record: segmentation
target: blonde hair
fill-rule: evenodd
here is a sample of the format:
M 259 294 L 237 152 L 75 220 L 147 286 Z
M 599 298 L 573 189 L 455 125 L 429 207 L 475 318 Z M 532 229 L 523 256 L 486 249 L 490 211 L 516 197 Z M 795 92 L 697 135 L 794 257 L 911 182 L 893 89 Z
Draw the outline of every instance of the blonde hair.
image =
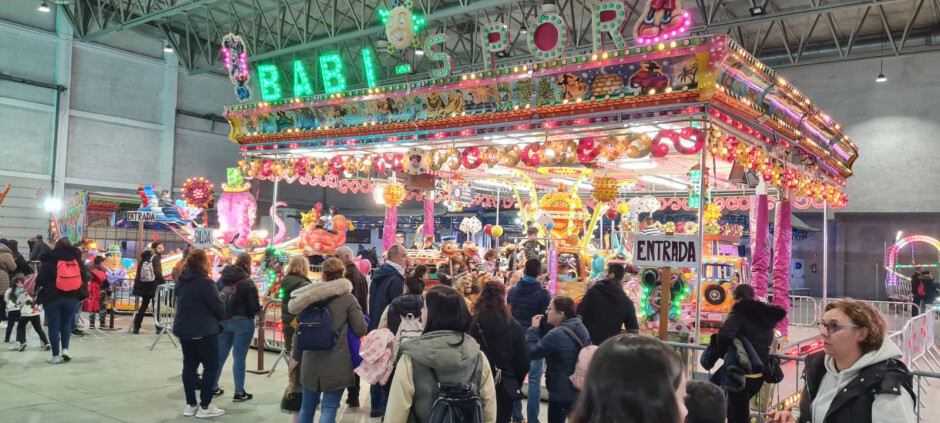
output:
M 869 330 L 869 334 L 864 340 L 860 342 L 860 347 L 862 354 L 880 349 L 884 341 L 886 330 L 886 323 L 880 312 L 870 305 L 854 299 L 848 298 L 844 298 L 826 305 L 825 311 L 829 311 L 834 309 L 838 309 L 847 315 L 854 324 L 861 326 Z
M 299 275 L 307 278 L 309 271 L 309 260 L 305 256 L 299 255 L 290 258 L 287 268 L 286 274 L 291 275 Z
M 323 277 L 324 281 L 329 281 L 342 278 L 345 274 L 345 266 L 341 260 L 335 258 L 331 258 L 326 260 L 323 264 Z

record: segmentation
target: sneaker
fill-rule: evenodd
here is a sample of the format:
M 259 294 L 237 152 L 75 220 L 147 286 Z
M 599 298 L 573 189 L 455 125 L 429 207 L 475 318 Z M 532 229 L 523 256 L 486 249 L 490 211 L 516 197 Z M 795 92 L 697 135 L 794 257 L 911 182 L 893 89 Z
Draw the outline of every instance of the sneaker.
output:
M 348 399 L 347 397 L 346 403 L 349 408 L 355 408 L 360 407 L 360 403 L 358 399 L 358 398 L 349 397 Z
M 196 412 L 195 417 L 200 418 L 210 418 L 220 416 L 225 414 L 225 410 L 217 408 L 214 404 L 210 404 L 207 408 L 200 407 Z
M 95 329 L 95 325 L 96 324 L 93 323 L 89 324 L 89 325 L 88 329 L 93 330 Z
M 242 402 L 250 400 L 253 398 L 253 395 L 246 392 L 242 392 L 244 393 L 235 393 L 234 395 L 233 402 Z
M 74 336 L 81 337 L 85 336 L 85 333 L 78 329 L 76 329 L 71 332 L 71 334 Z
M 61 352 L 61 356 L 64 361 L 70 361 L 72 358 L 70 354 L 68 349 L 63 349 Z
M 7 348 L 12 351 L 19 350 L 21 345 L 19 342 L 17 342 L 15 343 L 11 347 Z
M 134 328 L 132 331 L 132 334 L 139 334 L 140 330 L 139 326 L 138 328 Z
M 62 358 L 59 356 L 54 356 L 47 360 L 48 363 L 53 364 L 58 364 L 63 362 Z
M 184 409 L 182 415 L 186 417 L 190 417 L 195 416 L 199 407 L 196 405 L 187 405 Z
M 381 411 L 377 410 L 372 410 L 370 413 L 370 417 L 372 418 L 383 417 L 384 415 L 384 410 Z
M 213 393 L 213 398 L 222 396 L 223 395 L 225 391 L 221 389 L 217 388 Z
M 43 351 L 47 351 L 51 350 L 51 345 L 49 344 L 43 344 L 42 349 Z
M 26 344 L 25 342 L 21 344 L 18 350 L 21 352 L 26 350 L 27 348 L 27 342 Z

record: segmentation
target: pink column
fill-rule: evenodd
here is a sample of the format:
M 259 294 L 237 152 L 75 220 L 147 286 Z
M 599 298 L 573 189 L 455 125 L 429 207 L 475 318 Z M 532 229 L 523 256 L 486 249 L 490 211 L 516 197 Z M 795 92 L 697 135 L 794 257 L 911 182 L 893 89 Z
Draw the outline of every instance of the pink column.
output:
M 751 266 L 751 283 L 755 290 L 756 296 L 763 298 L 767 296 L 769 278 L 770 260 L 769 229 L 767 195 L 752 195 L 750 199 L 750 247 L 752 255 Z
M 789 267 L 792 255 L 791 243 L 792 237 L 791 203 L 787 200 L 781 200 L 776 204 L 774 245 L 773 284 L 773 303 L 788 311 L 790 304 L 788 293 L 789 289 Z M 788 320 L 786 316 L 776 327 L 784 336 L 788 336 Z
M 424 213 L 423 234 L 426 236 L 430 235 L 433 236 L 434 234 L 434 210 L 435 206 L 434 199 L 434 191 L 428 191 L 425 195 L 424 209 Z
M 383 247 L 383 251 L 387 251 L 395 242 L 395 237 L 397 229 L 397 207 L 387 207 L 386 212 L 382 245 Z

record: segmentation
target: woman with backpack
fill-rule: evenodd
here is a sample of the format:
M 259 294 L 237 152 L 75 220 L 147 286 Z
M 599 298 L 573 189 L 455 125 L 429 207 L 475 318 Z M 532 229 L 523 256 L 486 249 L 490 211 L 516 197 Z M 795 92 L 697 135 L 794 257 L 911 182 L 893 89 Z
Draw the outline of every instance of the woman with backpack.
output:
M 198 405 L 195 393 L 198 367 L 202 363 L 207 382 L 212 381 L 211 377 L 219 372 L 219 343 L 220 323 L 225 317 L 225 307 L 220 299 L 218 289 L 209 276 L 211 269 L 211 262 L 205 250 L 201 249 L 193 249 L 187 257 L 185 266 L 174 286 L 176 301 L 176 312 L 172 328 L 174 334 L 179 338 L 183 356 L 183 366 L 182 379 L 186 401 L 183 416 L 193 416 L 206 418 L 224 415 L 225 411 L 212 404 L 213 392 L 205 383 L 201 390 Z
M 824 343 L 824 351 L 807 356 L 803 377 L 805 382 L 799 404 L 790 411 L 771 411 L 766 421 L 777 423 L 850 422 L 913 423 L 916 419 L 912 375 L 903 362 L 901 349 L 887 338 L 886 323 L 880 312 L 868 304 L 849 298 L 845 298 L 826 305 L 819 327 Z
M 81 251 L 73 246 L 68 238 L 60 238 L 53 249 L 42 256 L 38 274 L 35 283 L 35 292 L 37 303 L 43 306 L 48 323 L 49 335 L 52 347 L 52 357 L 46 361 L 55 364 L 73 359 L 68 347 L 72 329 L 72 320 L 82 300 L 89 295 L 81 261 Z
M 358 338 L 366 334 L 368 327 L 357 299 L 352 293 L 352 283 L 345 277 L 345 266 L 339 259 L 329 258 L 323 264 L 323 282 L 315 283 L 299 288 L 292 293 L 288 308 L 291 313 L 297 315 L 298 326 L 293 345 L 290 372 L 299 367 L 299 380 L 302 387 L 302 402 L 299 421 L 303 423 L 312 423 L 317 406 L 321 406 L 320 423 L 334 423 L 344 391 L 355 383 L 352 359 L 348 338 L 349 330 Z
M 424 299 L 423 294 L 426 282 L 427 267 L 419 263 L 415 268 L 412 274 L 405 278 L 405 290 L 404 294 L 394 299 L 386 309 L 377 328 L 388 328 L 390 332 L 398 337 L 399 331 L 403 318 L 408 318 L 409 313 L 420 326 L 416 328 L 419 332 L 423 331 L 423 325 L 420 320 L 424 303 Z
M 465 302 L 459 292 L 447 286 L 434 286 L 427 291 L 422 319 L 425 326 L 423 334 L 401 345 L 385 416 L 385 423 L 434 423 L 446 420 L 446 415 L 442 416 L 440 406 L 446 404 L 462 410 L 471 410 L 465 421 L 473 421 L 477 418 L 485 423 L 494 423 L 496 419 L 496 395 L 490 364 L 475 340 L 467 335 L 472 321 Z M 465 395 L 470 399 L 463 401 L 445 400 L 441 395 L 441 386 L 454 396 Z
M 653 338 L 626 334 L 612 337 L 601 345 L 592 358 L 584 388 L 576 408 L 569 419 L 570 423 L 679 423 L 686 421 L 687 411 L 684 399 L 686 392 L 684 372 L 676 351 Z M 713 405 L 721 408 L 722 403 Z
M 578 398 L 580 392 L 573 384 L 570 377 L 575 371 L 581 349 L 591 343 L 588 331 L 576 314 L 574 301 L 570 297 L 556 296 L 546 310 L 547 322 L 555 327 L 541 338 L 539 328 L 543 315 L 539 314 L 533 316 L 530 327 L 526 333 L 526 338 L 532 360 L 546 359 L 546 384 L 549 394 L 548 423 L 564 423 Z
M 285 344 L 285 350 L 289 353 L 292 349 L 294 334 L 295 330 L 292 324 L 296 316 L 289 311 L 288 306 L 292 293 L 298 289 L 311 284 L 311 282 L 308 276 L 310 269 L 309 260 L 304 256 L 295 256 L 290 258 L 289 262 L 286 269 L 286 275 L 280 280 L 281 319 L 283 326 L 283 336 Z
M 530 358 L 523 329 L 512 317 L 510 309 L 506 301 L 506 286 L 501 282 L 491 280 L 485 283 L 473 311 L 470 334 L 481 346 L 494 369 L 497 407 L 496 423 L 508 423 L 511 419 L 514 402 L 523 398 L 521 388 L 530 366 Z
M 225 266 L 217 283 L 222 301 L 225 306 L 225 319 L 221 322 L 222 330 L 218 337 L 219 359 L 218 371 L 214 381 L 213 395 L 217 397 L 225 393 L 218 386 L 224 364 L 231 351 L 233 357 L 234 393 L 233 402 L 241 402 L 249 400 L 254 397 L 245 391 L 244 386 L 246 370 L 246 359 L 255 330 L 255 316 L 262 310 L 257 287 L 251 277 L 251 255 L 243 252 L 238 255 L 234 264 Z

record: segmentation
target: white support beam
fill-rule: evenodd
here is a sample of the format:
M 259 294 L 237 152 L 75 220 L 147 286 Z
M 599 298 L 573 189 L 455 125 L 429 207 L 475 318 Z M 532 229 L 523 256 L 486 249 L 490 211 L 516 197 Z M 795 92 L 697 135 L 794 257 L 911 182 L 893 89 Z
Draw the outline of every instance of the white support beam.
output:
M 25 109 L 49 113 L 54 113 L 55 107 L 51 105 L 16 99 L 5 97 L 0 97 L 0 105 L 10 106 L 16 108 Z
M 166 65 L 165 66 L 163 108 L 162 112 L 163 124 L 159 153 L 159 167 L 158 186 L 164 189 L 172 189 L 174 185 L 173 176 L 174 176 L 176 133 L 176 111 L 178 106 L 179 70 L 179 63 L 177 53 L 164 53 Z
M 135 191 L 139 188 L 139 184 L 126 183 L 93 179 L 67 177 L 65 179 L 65 183 L 72 186 L 77 185 L 88 187 L 120 189 L 131 190 Z
M 26 172 L 0 170 L 0 177 L 19 178 L 30 179 L 43 180 L 49 182 L 51 175 L 47 174 L 42 174 Z
M 71 110 L 70 112 L 72 117 L 107 123 L 156 131 L 164 131 L 164 125 L 125 118 L 78 110 Z
M 53 138 L 54 153 L 53 162 L 53 197 L 62 199 L 64 195 L 66 179 L 66 163 L 68 155 L 68 139 L 70 112 L 70 101 L 72 70 L 73 45 L 74 41 L 73 30 L 64 14 L 57 11 L 56 19 L 57 37 L 55 71 L 55 84 L 66 87 L 66 90 L 58 94 L 58 115 L 54 118 L 56 123 Z

